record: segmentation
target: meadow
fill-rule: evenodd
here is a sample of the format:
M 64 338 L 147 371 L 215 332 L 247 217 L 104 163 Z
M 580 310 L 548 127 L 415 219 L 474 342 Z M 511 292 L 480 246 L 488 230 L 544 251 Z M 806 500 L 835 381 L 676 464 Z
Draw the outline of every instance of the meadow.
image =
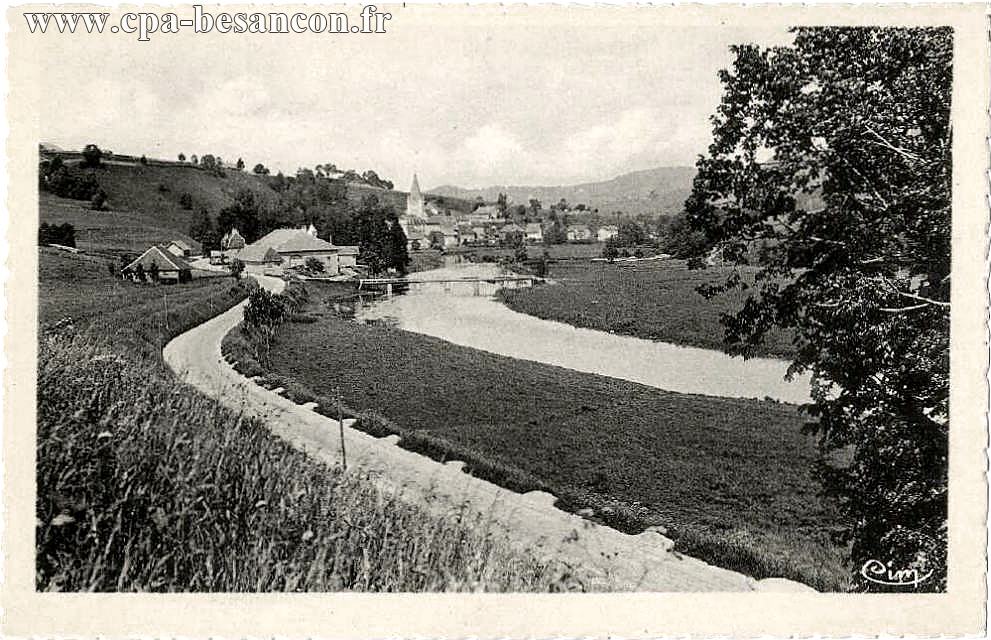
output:
M 710 562 L 757 577 L 784 576 L 832 591 L 846 586 L 845 550 L 831 543 L 828 534 L 837 517 L 835 507 L 823 499 L 811 471 L 818 456 L 813 438 L 802 433 L 803 418 L 796 407 L 775 402 L 677 394 L 622 381 L 494 355 L 383 325 L 362 325 L 336 316 L 317 285 L 308 282 L 309 302 L 296 321 L 280 327 L 270 353 L 259 349 L 242 330 L 229 335 L 223 350 L 245 375 L 265 375 L 269 386 L 282 386 L 293 400 L 333 407 L 335 394 L 341 392 L 348 414 L 359 418 L 358 427 L 376 436 L 400 434 L 402 446 L 439 459 L 463 459 L 469 472 L 517 491 L 540 489 L 556 494 L 563 509 L 592 511 L 594 519 L 633 533 L 655 524 L 666 528 L 680 550 Z
M 735 291 L 707 300 L 695 290 L 699 285 L 718 282 L 729 274 L 729 267 L 710 267 L 701 271 L 689 270 L 685 261 L 669 260 L 653 262 L 627 263 L 586 262 L 552 263 L 547 276 L 555 280 L 555 284 L 527 289 L 501 290 L 500 300 L 515 311 L 580 327 L 689 346 L 720 350 L 724 348 L 724 326 L 719 322 L 722 314 L 735 312 L 741 305 L 745 294 Z M 781 331 L 769 333 L 764 344 L 754 350 L 753 355 L 786 358 L 795 353 L 791 334 Z
M 219 278 L 179 285 L 155 286 L 114 281 L 99 259 L 40 249 L 40 294 L 38 356 L 36 587 L 39 591 L 193 591 L 221 592 L 363 590 L 384 591 L 462 590 L 549 591 L 580 587 L 572 568 L 538 560 L 486 531 L 485 524 L 460 513 L 441 520 L 405 504 L 399 495 L 384 495 L 362 476 L 319 464 L 272 435 L 262 422 L 236 414 L 177 380 L 161 361 L 161 348 L 169 339 L 234 305 L 246 296 L 252 285 Z

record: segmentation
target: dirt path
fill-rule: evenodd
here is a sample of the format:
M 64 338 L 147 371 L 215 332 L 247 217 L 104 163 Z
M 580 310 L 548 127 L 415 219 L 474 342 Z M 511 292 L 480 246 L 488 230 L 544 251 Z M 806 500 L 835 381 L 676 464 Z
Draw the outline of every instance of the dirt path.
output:
M 494 534 L 503 535 L 514 544 L 535 552 L 538 557 L 556 557 L 590 572 L 594 583 L 585 585 L 592 590 L 693 591 L 808 590 L 805 586 L 781 580 L 758 581 L 669 551 L 672 542 L 654 531 L 630 536 L 557 509 L 552 495 L 540 492 L 518 494 L 463 473 L 459 461 L 443 464 L 396 446 L 397 437 L 378 439 L 348 427 L 353 421 L 345 420 L 344 438 L 349 469 L 357 468 L 371 477 L 385 491 L 397 493 L 429 510 L 443 516 L 466 505 L 486 517 Z M 264 420 L 271 430 L 294 446 L 332 466 L 340 463 L 339 423 L 299 405 L 242 377 L 221 356 L 221 340 L 243 317 L 243 303 L 171 341 L 164 349 L 165 362 L 185 381 L 230 408 Z M 258 277 L 263 286 L 276 292 L 285 284 L 276 278 Z

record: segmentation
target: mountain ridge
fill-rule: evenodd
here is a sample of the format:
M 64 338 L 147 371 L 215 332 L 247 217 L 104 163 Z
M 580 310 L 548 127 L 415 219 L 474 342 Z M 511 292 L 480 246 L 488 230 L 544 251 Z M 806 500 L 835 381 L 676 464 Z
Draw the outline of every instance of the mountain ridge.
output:
M 665 166 L 625 173 L 606 180 L 581 183 L 572 185 L 496 185 L 478 188 L 464 188 L 454 185 L 442 185 L 426 191 L 426 195 L 439 195 L 473 200 L 480 195 L 486 202 L 494 202 L 500 193 L 505 193 L 510 201 L 519 204 L 527 204 L 530 198 L 537 198 L 545 208 L 563 198 L 573 205 L 583 203 L 603 213 L 611 213 L 618 210 L 628 214 L 644 214 L 658 216 L 675 215 L 681 211 L 685 200 L 690 193 L 696 171 L 695 167 L 677 166 Z

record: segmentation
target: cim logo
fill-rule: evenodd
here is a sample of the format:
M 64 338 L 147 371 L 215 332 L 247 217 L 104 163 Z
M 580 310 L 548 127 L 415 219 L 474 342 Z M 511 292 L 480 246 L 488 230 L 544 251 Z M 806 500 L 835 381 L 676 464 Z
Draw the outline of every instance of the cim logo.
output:
M 894 569 L 891 561 L 885 563 L 878 560 L 868 560 L 861 568 L 860 573 L 867 581 L 877 584 L 888 586 L 917 586 L 929 579 L 933 574 L 933 570 L 923 573 L 918 568 L 902 569 Z

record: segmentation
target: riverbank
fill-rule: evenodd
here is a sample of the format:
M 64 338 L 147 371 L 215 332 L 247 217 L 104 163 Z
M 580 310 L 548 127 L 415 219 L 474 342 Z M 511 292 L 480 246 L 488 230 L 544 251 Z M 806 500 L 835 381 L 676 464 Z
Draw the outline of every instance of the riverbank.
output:
M 549 266 L 548 277 L 554 280 L 556 285 L 529 289 L 503 290 L 497 295 L 508 307 L 518 312 L 579 327 L 680 345 L 722 351 L 725 347 L 725 329 L 720 322 L 721 315 L 734 312 L 742 305 L 743 296 L 737 291 L 707 300 L 695 290 L 699 285 L 720 283 L 728 275 L 728 268 L 714 266 L 702 271 L 690 270 L 681 259 L 632 264 L 595 262 L 556 263 Z M 788 332 L 776 331 L 769 333 L 765 344 L 756 348 L 752 354 L 759 357 L 790 358 L 796 351 Z
M 385 420 L 359 420 L 357 426 L 378 435 L 399 434 L 404 445 L 436 458 L 464 460 L 471 472 L 518 491 L 538 489 L 551 492 L 572 509 L 589 509 L 592 517 L 634 530 L 649 525 L 665 526 L 680 550 L 712 563 L 757 577 L 784 576 L 827 590 L 842 589 L 846 579 L 842 550 L 832 545 L 826 533 L 836 514 L 818 495 L 818 485 L 810 471 L 817 454 L 813 440 L 801 433 L 802 418 L 795 407 L 778 403 L 671 393 L 628 382 L 499 356 L 383 325 L 365 326 L 338 318 L 315 290 L 305 311 L 306 321 L 283 326 L 262 369 L 301 402 L 334 398 L 338 388 L 352 413 L 375 412 Z

